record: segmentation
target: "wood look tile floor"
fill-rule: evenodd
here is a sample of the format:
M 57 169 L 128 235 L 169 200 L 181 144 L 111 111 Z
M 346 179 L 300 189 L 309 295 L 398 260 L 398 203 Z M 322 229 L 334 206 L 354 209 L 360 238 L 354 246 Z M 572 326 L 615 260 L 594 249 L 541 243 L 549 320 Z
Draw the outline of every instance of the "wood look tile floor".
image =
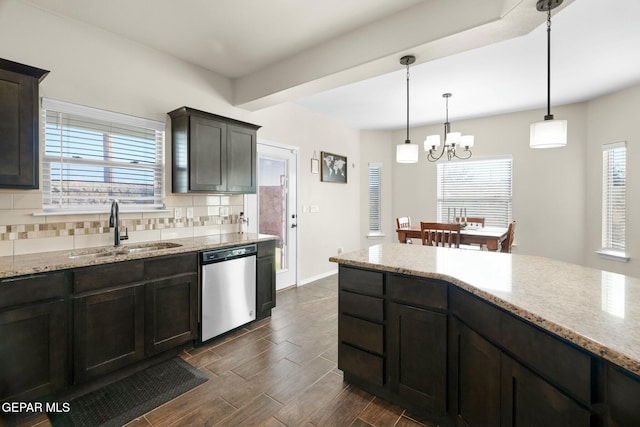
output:
M 130 422 L 127 427 L 195 426 L 221 426 L 310 427 L 314 426 L 401 427 L 436 426 L 426 421 L 420 421 L 401 408 L 374 396 L 343 381 L 342 373 L 337 367 L 337 274 L 298 288 L 292 288 L 278 293 L 277 304 L 270 318 L 257 322 L 209 344 L 184 353 L 182 357 L 210 377 L 207 382 Z M 31 424 L 40 427 L 50 426 L 49 420 L 44 417 Z

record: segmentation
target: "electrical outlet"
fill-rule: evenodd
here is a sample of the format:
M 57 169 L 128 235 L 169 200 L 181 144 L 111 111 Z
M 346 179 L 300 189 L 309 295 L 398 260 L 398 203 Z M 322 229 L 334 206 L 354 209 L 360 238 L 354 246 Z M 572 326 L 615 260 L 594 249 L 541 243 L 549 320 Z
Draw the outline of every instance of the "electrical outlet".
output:
M 174 211 L 174 218 L 177 219 L 181 219 L 183 216 L 183 212 L 182 208 L 175 208 Z
M 186 210 L 186 215 L 187 219 L 193 219 L 193 207 L 187 207 Z
M 343 248 L 341 247 L 340 246 L 337 250 L 337 254 L 342 254 L 343 252 Z

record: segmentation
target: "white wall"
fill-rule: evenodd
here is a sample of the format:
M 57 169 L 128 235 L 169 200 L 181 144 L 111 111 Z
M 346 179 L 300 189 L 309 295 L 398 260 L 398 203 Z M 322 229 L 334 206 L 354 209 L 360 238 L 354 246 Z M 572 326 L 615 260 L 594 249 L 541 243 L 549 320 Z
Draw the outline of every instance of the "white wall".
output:
M 337 246 L 351 251 L 359 246 L 358 234 L 360 181 L 358 171 L 359 132 L 339 123 L 290 104 L 285 104 L 254 113 L 231 106 L 232 86 L 228 80 L 208 71 L 115 35 L 79 22 L 48 13 L 15 0 L 2 0 L 0 4 L 0 57 L 52 71 L 40 85 L 42 96 L 167 122 L 166 164 L 170 165 L 170 130 L 167 112 L 183 105 L 261 125 L 258 137 L 300 147 L 301 168 L 300 179 L 300 204 L 314 204 L 320 207 L 320 212 L 301 216 L 299 224 L 301 259 L 300 277 L 304 280 L 336 269 L 336 265 L 326 259 L 337 252 Z M 345 185 L 320 183 L 318 175 L 311 175 L 307 166 L 314 150 L 324 150 L 346 155 L 349 161 L 349 183 Z M 170 167 L 166 167 L 165 181 L 170 185 Z M 38 196 L 38 191 L 18 194 L 34 194 Z

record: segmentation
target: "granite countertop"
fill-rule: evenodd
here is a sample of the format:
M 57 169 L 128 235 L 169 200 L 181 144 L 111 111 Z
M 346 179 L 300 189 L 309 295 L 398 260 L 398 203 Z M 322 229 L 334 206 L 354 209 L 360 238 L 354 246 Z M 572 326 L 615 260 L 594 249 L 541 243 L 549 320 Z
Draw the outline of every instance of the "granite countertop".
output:
M 95 265 L 174 254 L 228 247 L 237 245 L 248 244 L 278 239 L 277 236 L 247 233 L 242 234 L 236 233 L 170 240 L 164 240 L 160 242 L 146 242 L 132 243 L 124 242 L 119 248 L 124 249 L 150 243 L 174 243 L 181 246 L 144 252 L 110 256 L 94 257 L 81 257 L 71 258 L 70 254 L 80 254 L 95 251 L 108 251 L 114 249 L 114 246 L 63 251 L 56 251 L 23 255 L 0 257 L 0 279 L 31 274 Z
M 501 253 L 391 243 L 373 246 L 362 250 L 331 257 L 330 261 L 345 265 L 445 280 L 486 300 L 631 372 L 640 375 L 640 279 L 541 257 Z

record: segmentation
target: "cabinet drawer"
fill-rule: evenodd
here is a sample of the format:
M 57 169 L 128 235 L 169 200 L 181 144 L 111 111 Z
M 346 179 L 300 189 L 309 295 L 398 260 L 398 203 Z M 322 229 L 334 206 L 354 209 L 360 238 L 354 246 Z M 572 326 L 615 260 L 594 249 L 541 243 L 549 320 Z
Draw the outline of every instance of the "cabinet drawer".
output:
M 197 273 L 198 263 L 197 252 L 185 254 L 173 255 L 145 260 L 145 278 L 150 279 L 163 278 L 185 273 Z
M 339 341 L 359 347 L 369 351 L 381 354 L 384 352 L 384 326 L 380 324 L 374 323 L 356 318 L 346 315 L 340 315 L 339 322 Z
M 550 380 L 557 386 L 573 396 L 586 405 L 590 405 L 592 401 L 591 390 L 591 373 L 592 359 L 589 355 L 558 339 L 510 315 L 503 313 L 502 318 L 502 340 L 504 347 L 510 351 L 524 363 Z
M 380 386 L 384 385 L 384 360 L 381 356 L 377 356 L 355 348 L 341 342 L 339 345 L 338 364 L 338 368 L 342 370 L 345 374 L 349 374 L 364 380 L 368 383 Z
M 487 303 L 464 291 L 451 285 L 450 294 L 450 309 L 451 313 L 460 319 L 481 335 L 496 343 L 500 343 L 500 331 L 501 311 Z
M 384 321 L 384 300 L 380 298 L 357 294 L 345 291 L 340 291 L 339 296 L 339 313 L 348 314 L 366 319 L 380 322 Z
M 69 276 L 67 272 L 58 272 L 31 276 L 25 276 L 0 280 L 0 308 L 12 306 L 36 301 L 65 296 L 68 292 Z
M 341 289 L 377 296 L 383 296 L 383 273 L 341 266 L 339 267 L 339 281 Z
M 387 276 L 387 292 L 390 298 L 395 301 L 404 303 L 408 305 L 420 307 L 442 309 L 447 310 L 447 284 L 441 281 L 391 274 Z
M 144 279 L 144 261 L 132 261 L 130 262 L 121 262 L 83 268 L 74 271 L 74 292 L 78 293 L 111 287 L 115 287 L 131 283 L 139 282 Z

